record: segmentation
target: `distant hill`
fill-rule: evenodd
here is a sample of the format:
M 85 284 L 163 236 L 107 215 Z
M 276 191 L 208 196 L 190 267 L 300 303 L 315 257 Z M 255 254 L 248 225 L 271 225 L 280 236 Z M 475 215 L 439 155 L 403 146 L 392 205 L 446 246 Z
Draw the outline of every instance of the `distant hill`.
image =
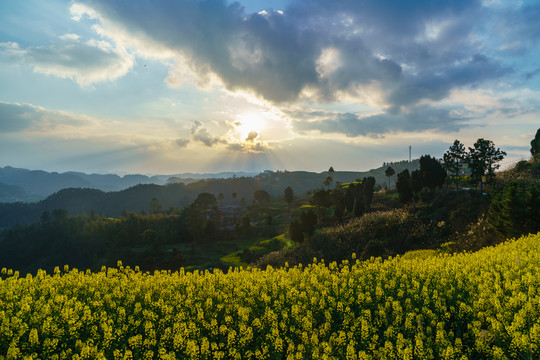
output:
M 7 202 L 33 202 L 38 201 L 42 199 L 42 197 L 32 194 L 28 192 L 24 189 L 18 186 L 5 184 L 0 182 L 0 203 Z
M 176 179 L 172 182 L 179 182 L 188 183 L 197 181 L 201 179 L 216 178 L 226 178 L 236 176 L 253 176 L 257 173 L 235 172 L 225 172 L 214 174 L 198 174 L 188 173 L 172 175 L 161 175 L 149 176 L 137 174 L 120 176 L 115 174 L 87 174 L 79 172 L 67 172 L 61 173 L 38 170 L 31 170 L 7 166 L 0 169 L 0 183 L 16 186 L 22 189 L 29 194 L 34 194 L 34 201 L 46 197 L 63 189 L 70 188 L 87 188 L 96 189 L 108 192 L 119 191 L 141 184 L 148 184 L 165 185 L 170 178 Z M 32 195 L 19 200 L 19 196 L 11 197 L 6 195 L 5 200 L 0 197 L 0 202 L 26 201 L 32 197 Z M 8 200 L 13 197 L 15 200 Z
M 27 170 L 8 168 L 7 172 L 18 173 L 32 172 L 39 178 L 49 182 L 49 189 L 54 188 L 53 179 L 63 180 L 62 184 L 66 184 L 69 178 L 81 186 L 67 188 L 57 191 L 43 200 L 33 204 L 14 203 L 10 204 L 0 204 L 0 228 L 6 228 L 18 223 L 27 223 L 38 222 L 42 213 L 56 209 L 65 209 L 72 215 L 94 212 L 117 218 L 124 210 L 136 212 L 149 211 L 152 198 L 157 198 L 164 209 L 182 207 L 190 204 L 201 192 L 208 192 L 217 196 L 223 194 L 222 205 L 240 202 L 243 198 L 247 204 L 251 204 L 255 190 L 262 189 L 276 197 L 281 197 L 286 187 L 290 186 L 296 196 L 321 187 L 329 172 L 318 173 L 303 171 L 280 171 L 276 172 L 266 171 L 253 177 L 235 177 L 199 180 L 191 179 L 189 183 L 171 181 L 165 185 L 140 182 L 145 181 L 166 181 L 165 176 L 146 177 L 142 175 L 120 177 L 116 175 L 89 175 L 78 173 L 56 173 L 34 172 Z M 337 171 L 331 174 L 334 181 L 345 183 L 369 176 L 375 177 L 377 183 L 383 186 L 388 183 L 388 178 L 383 174 L 388 164 L 380 168 L 362 172 L 347 172 Z M 419 168 L 418 159 L 411 163 L 405 162 L 389 164 L 396 170 L 396 174 L 406 168 L 412 170 Z M 121 184 L 120 181 L 124 181 L 124 186 L 132 181 L 140 184 L 118 191 L 105 191 L 101 189 L 112 183 Z M 237 199 L 232 198 L 233 193 L 237 193 Z M 94 186 L 84 186 L 89 183 Z

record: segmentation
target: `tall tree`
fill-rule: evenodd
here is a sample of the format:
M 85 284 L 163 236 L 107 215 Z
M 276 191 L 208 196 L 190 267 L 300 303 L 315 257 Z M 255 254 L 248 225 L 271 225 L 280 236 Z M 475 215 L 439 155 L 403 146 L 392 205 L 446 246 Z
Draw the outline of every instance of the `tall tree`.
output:
M 399 198 L 401 203 L 406 204 L 412 199 L 413 195 L 410 182 L 410 174 L 407 168 L 398 174 L 396 183 L 396 187 L 399 194 Z
M 308 239 L 311 239 L 311 237 L 314 233 L 317 222 L 317 216 L 314 211 L 311 209 L 306 212 L 302 212 L 301 217 L 302 231 L 307 234 Z
M 416 194 L 421 191 L 423 187 L 422 182 L 422 178 L 420 170 L 415 170 L 411 172 L 410 186 L 411 184 L 411 189 L 414 194 Z
M 539 128 L 536 133 L 535 137 L 532 141 L 531 139 L 531 147 L 530 151 L 533 157 L 533 158 L 537 159 L 536 158 L 540 157 L 540 128 Z
M 443 163 L 448 173 L 453 174 L 456 178 L 456 189 L 459 189 L 459 172 L 462 167 L 462 164 L 467 161 L 467 153 L 464 145 L 460 141 L 456 139 L 445 154 L 443 156 Z
M 373 197 L 374 192 L 374 188 L 376 181 L 374 177 L 370 176 L 371 177 L 364 177 L 362 181 L 362 187 L 363 197 L 365 204 L 366 208 L 369 209 L 371 205 Z
M 294 195 L 293 190 L 289 185 L 284 191 L 284 199 L 287 203 L 288 204 L 288 208 L 290 211 L 292 201 L 294 200 Z
M 395 174 L 395 170 L 391 167 L 390 166 L 385 170 L 385 174 L 388 178 L 388 190 L 390 187 L 390 183 L 391 177 Z
M 442 187 L 446 179 L 446 172 L 440 162 L 435 158 L 428 155 L 420 156 L 420 170 L 422 178 L 422 185 L 432 190 L 438 187 Z
M 500 166 L 498 163 L 506 156 L 506 152 L 502 151 L 498 148 L 495 148 L 494 143 L 490 140 L 480 138 L 474 144 L 473 148 L 469 147 L 469 161 L 472 172 L 472 176 L 476 183 L 480 183 L 481 190 L 483 193 L 483 184 L 482 180 L 483 176 L 486 176 L 486 182 L 490 183 L 495 176 L 495 172 Z

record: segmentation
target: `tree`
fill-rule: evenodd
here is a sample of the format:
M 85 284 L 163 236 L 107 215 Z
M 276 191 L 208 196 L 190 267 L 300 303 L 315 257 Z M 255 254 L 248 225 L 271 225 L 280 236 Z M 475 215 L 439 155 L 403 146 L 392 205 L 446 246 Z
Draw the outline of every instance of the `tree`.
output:
M 540 157 L 540 128 L 539 128 L 536 133 L 535 138 L 530 142 L 531 146 L 530 152 L 535 159 L 539 157 Z
M 293 190 L 289 185 L 284 191 L 284 198 L 288 205 L 289 210 L 290 210 L 292 201 L 294 200 L 294 195 Z
M 495 194 L 489 208 L 488 216 L 490 222 L 499 232 L 508 237 L 516 237 L 525 234 L 538 232 L 540 229 L 540 183 L 536 182 L 522 181 L 512 181 L 507 184 Z
M 395 174 L 395 170 L 393 168 L 389 166 L 385 171 L 385 174 L 388 178 L 388 188 L 390 188 L 390 183 L 391 177 Z
M 331 207 L 333 202 L 332 203 L 331 191 L 329 190 L 319 189 L 321 190 L 318 190 L 313 193 L 311 201 L 312 205 L 315 205 L 325 209 Z
M 467 155 L 465 147 L 460 141 L 456 139 L 447 152 L 443 156 L 443 163 L 448 173 L 453 174 L 456 178 L 456 189 L 459 189 L 459 170 L 461 169 L 462 165 L 467 159 Z
M 396 187 L 399 194 L 399 198 L 401 203 L 406 204 L 411 200 L 413 195 L 410 183 L 410 174 L 407 168 L 398 174 L 396 183 Z
M 218 198 L 218 199 L 221 205 L 221 203 L 222 203 L 224 199 L 224 195 L 223 193 L 219 193 Z
M 483 186 L 482 177 L 486 175 L 486 182 L 490 183 L 495 175 L 495 170 L 501 166 L 498 163 L 506 156 L 506 152 L 502 151 L 498 148 L 496 149 L 492 141 L 481 138 L 474 143 L 473 148 L 469 147 L 469 161 L 472 172 L 472 176 L 476 183 L 480 182 L 481 191 L 483 192 Z
M 433 190 L 438 187 L 442 187 L 446 179 L 446 172 L 440 162 L 435 158 L 428 155 L 420 156 L 420 171 L 422 179 L 422 186 Z
M 329 174 L 333 174 L 335 171 L 333 167 L 331 166 L 328 171 Z
M 290 223 L 289 228 L 289 238 L 293 241 L 299 243 L 303 242 L 304 241 L 304 237 L 302 229 L 302 225 L 299 221 L 295 220 Z
M 254 199 L 259 202 L 260 206 L 262 206 L 265 202 L 269 202 L 270 201 L 270 197 L 269 193 L 264 190 L 260 189 L 259 189 L 254 192 Z
M 376 181 L 374 177 L 370 176 L 371 177 L 364 177 L 362 181 L 362 190 L 364 203 L 366 208 L 369 209 L 371 205 L 373 197 L 374 191 L 374 189 Z
M 323 185 L 329 188 L 332 183 L 333 180 L 331 176 L 329 176 L 324 180 Z
M 416 194 L 421 191 L 423 187 L 422 182 L 422 178 L 420 170 L 415 170 L 411 172 L 410 186 L 411 184 L 411 189 L 414 194 Z
M 156 197 L 154 197 L 151 199 L 150 206 L 150 211 L 153 213 L 157 213 L 161 211 L 162 209 L 162 205 L 161 205 Z
M 316 224 L 317 224 L 317 217 L 313 210 L 311 208 L 310 210 L 306 212 L 302 212 L 301 217 L 302 231 L 307 234 L 308 238 L 309 239 L 310 239 L 314 232 Z
M 198 195 L 196 199 L 193 203 L 192 205 L 196 208 L 203 212 L 215 206 L 217 202 L 216 197 L 212 194 L 207 192 L 203 192 Z
M 246 214 L 242 216 L 240 220 L 241 225 L 241 229 L 243 233 L 247 235 L 249 231 L 251 223 L 251 218 L 249 217 L 250 216 Z

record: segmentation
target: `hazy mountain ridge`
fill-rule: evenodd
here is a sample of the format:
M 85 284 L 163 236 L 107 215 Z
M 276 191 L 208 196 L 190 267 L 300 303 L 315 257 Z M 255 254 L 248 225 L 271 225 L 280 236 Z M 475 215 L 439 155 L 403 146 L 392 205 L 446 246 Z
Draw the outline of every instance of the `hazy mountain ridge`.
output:
M 217 178 L 223 178 L 249 176 L 253 176 L 257 173 L 239 172 L 224 172 L 213 174 L 206 174 L 184 173 L 172 175 L 156 175 L 150 176 L 138 174 L 131 174 L 120 176 L 116 174 L 89 174 L 71 171 L 62 173 L 54 172 L 48 172 L 41 170 L 32 170 L 8 166 L 4 167 L 0 167 L 0 183 L 18 187 L 29 193 L 26 197 L 21 192 L 13 188 L 5 188 L 6 195 L 0 192 L 0 202 L 29 201 L 38 200 L 66 188 L 91 188 L 109 192 L 116 191 L 120 191 L 139 184 L 148 184 L 165 185 L 170 178 L 187 183 L 194 182 L 202 179 Z M 35 195 L 39 195 L 37 200 Z
M 156 198 L 164 209 L 177 208 L 189 205 L 200 193 L 208 192 L 217 196 L 223 194 L 221 205 L 233 204 L 242 201 L 251 204 L 255 190 L 262 189 L 274 197 L 283 196 L 284 189 L 290 186 L 296 194 L 304 194 L 308 191 L 323 187 L 323 183 L 328 176 L 333 177 L 332 188 L 336 182 L 346 183 L 372 175 L 378 184 L 385 187 L 388 183 L 388 178 L 383 174 L 388 164 L 379 168 L 363 172 L 341 171 L 319 173 L 304 171 L 266 171 L 252 177 L 234 177 L 197 180 L 192 178 L 189 182 L 170 182 L 166 184 L 140 183 L 119 191 L 106 191 L 89 182 L 93 179 L 125 179 L 115 175 L 89 175 L 73 172 L 61 174 L 10 168 L 6 168 L 8 173 L 37 175 L 37 179 L 43 179 L 50 182 L 44 188 L 53 189 L 52 179 L 61 179 L 64 174 L 69 179 L 77 179 L 77 185 L 61 189 L 39 202 L 30 204 L 18 203 L 0 203 L 0 228 L 6 228 L 18 223 L 28 223 L 39 222 L 42 212 L 57 209 L 65 209 L 72 215 L 94 212 L 117 218 L 124 210 L 133 212 L 149 211 L 151 199 Z M 413 170 L 419 167 L 417 159 L 410 163 L 406 161 L 391 164 L 397 173 L 406 168 Z M 127 180 L 152 181 L 163 180 L 158 176 L 148 177 L 143 175 L 128 176 Z M 0 172 L 0 181 L 5 177 L 5 167 Z M 33 184 L 27 178 L 25 184 Z M 235 200 L 232 196 L 233 192 L 238 196 Z M 102 181 L 100 186 L 104 187 L 106 183 Z M 236 173 L 219 173 L 223 175 Z M 65 184 L 66 180 L 59 183 Z M 53 176 L 48 178 L 46 174 Z

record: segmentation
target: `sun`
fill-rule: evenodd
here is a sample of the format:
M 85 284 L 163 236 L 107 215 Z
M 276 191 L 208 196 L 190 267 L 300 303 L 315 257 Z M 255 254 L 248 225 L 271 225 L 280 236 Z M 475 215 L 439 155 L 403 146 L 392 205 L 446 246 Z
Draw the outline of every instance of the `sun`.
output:
M 245 113 L 247 114 L 242 114 L 237 117 L 237 122 L 236 131 L 240 140 L 243 141 L 253 141 L 260 136 L 261 132 L 265 129 L 265 120 L 263 116 L 259 114 L 255 113 Z

